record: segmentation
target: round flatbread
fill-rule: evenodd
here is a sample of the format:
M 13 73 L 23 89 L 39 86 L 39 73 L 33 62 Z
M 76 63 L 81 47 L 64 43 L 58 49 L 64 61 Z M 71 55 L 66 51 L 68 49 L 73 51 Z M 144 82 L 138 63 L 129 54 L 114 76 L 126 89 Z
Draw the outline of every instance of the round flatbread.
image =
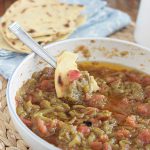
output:
M 25 3 L 26 4 L 21 10 L 20 5 L 22 6 L 19 2 L 23 2 L 21 3 L 27 2 L 24 0 L 18 1 L 19 4 L 17 5 L 15 4 L 16 7 L 13 10 L 13 6 L 12 8 L 7 10 L 6 14 L 2 17 L 1 24 L 2 31 L 5 36 L 9 39 L 17 39 L 9 30 L 8 28 L 11 23 L 16 21 L 33 37 L 49 35 L 60 34 L 66 34 L 72 31 L 76 28 L 76 20 L 80 14 L 83 9 L 83 7 L 78 5 L 71 5 L 60 3 L 56 4 L 52 4 L 42 5 L 43 4 L 37 5 L 29 6 Z
M 11 51 L 15 51 L 3 38 L 1 32 L 0 33 L 0 49 L 11 50 Z
M 11 50 L 16 52 L 25 53 L 31 53 L 32 51 L 25 45 L 19 40 L 18 39 L 14 40 L 8 40 L 5 36 L 5 41 L 3 38 L 3 42 L 4 40 L 5 42 L 9 47 L 8 51 L 9 50 Z M 42 37 L 32 38 L 39 43 L 39 44 L 43 46 L 49 43 L 50 43 L 62 40 L 67 38 L 70 34 L 65 34 L 67 35 L 63 35 L 59 36 L 59 39 L 57 36 L 53 37 L 55 36 L 49 37 Z M 1 44 L 0 46 L 2 47 Z M 3 47 L 4 49 L 4 46 Z M 7 50 L 7 47 L 6 48 Z
M 66 38 L 73 32 L 74 32 L 76 28 L 85 22 L 85 17 L 80 15 L 82 10 L 84 9 L 84 7 L 80 5 L 76 5 L 68 4 L 61 3 L 56 0 L 18 0 L 10 6 L 4 15 L 1 20 L 0 27 L 1 33 L 6 42 L 14 49 L 17 51 L 24 53 L 29 53 L 32 51 L 27 47 L 22 43 L 22 42 L 18 40 L 16 36 L 8 30 L 9 25 L 15 21 L 19 23 L 30 35 L 30 36 L 40 44 L 43 45 Z

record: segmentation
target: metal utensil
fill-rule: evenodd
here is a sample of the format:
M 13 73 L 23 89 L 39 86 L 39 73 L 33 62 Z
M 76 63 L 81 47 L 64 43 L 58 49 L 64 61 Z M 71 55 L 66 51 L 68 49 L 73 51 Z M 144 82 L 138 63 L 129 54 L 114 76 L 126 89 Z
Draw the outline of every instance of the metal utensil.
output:
M 56 68 L 56 62 L 55 58 L 51 56 L 45 51 L 41 45 L 40 45 L 35 41 L 34 41 L 30 35 L 16 22 L 12 23 L 9 27 L 9 30 L 16 35 L 19 39 L 21 41 L 35 53 L 38 55 L 48 63 L 54 68 Z

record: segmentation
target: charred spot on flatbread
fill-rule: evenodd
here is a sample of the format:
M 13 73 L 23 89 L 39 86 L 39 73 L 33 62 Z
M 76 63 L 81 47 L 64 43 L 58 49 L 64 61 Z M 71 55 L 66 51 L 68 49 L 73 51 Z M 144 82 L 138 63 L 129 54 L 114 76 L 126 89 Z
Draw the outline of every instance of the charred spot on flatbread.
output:
M 48 11 L 46 14 L 51 17 L 52 16 Z
M 64 27 L 68 28 L 70 26 L 69 23 L 66 23 L 65 25 L 64 23 Z
M 33 29 L 28 30 L 29 33 L 34 33 L 36 31 Z
M 1 26 L 2 24 L 2 27 L 4 27 L 6 26 L 6 22 L 2 22 Z
M 63 86 L 63 82 L 60 74 L 58 77 L 58 84 L 61 86 Z
M 1 28 L 2 36 L 11 47 L 20 52 L 22 51 L 23 47 L 25 48 L 27 53 L 31 50 L 27 47 L 22 45 L 20 41 L 19 40 L 18 41 L 16 36 L 9 31 L 8 26 L 9 25 L 15 21 L 19 22 L 26 30 L 26 31 L 30 33 L 30 36 L 36 40 L 36 41 L 40 41 L 45 44 L 45 43 L 49 43 L 51 42 L 60 40 L 68 37 L 81 23 L 78 25 L 76 22 L 78 19 L 80 23 L 79 16 L 81 14 L 82 8 L 81 8 L 76 4 L 70 5 L 66 3 L 60 2 L 56 0 L 18 0 L 12 4 L 10 8 L 8 8 L 6 12 L 3 16 L 1 20 Z M 12 41 L 15 41 L 15 45 L 12 44 Z M 67 23 L 68 19 L 69 20 L 71 21 Z M 65 9 L 67 8 L 68 10 Z
M 27 9 L 26 8 L 22 10 L 21 13 L 23 14 Z
M 30 2 L 34 3 L 35 1 L 34 0 L 30 0 Z
M 43 42 L 41 41 L 37 41 L 39 42 L 37 43 L 41 45 Z
M 14 41 L 12 41 L 12 44 L 15 45 L 17 43 Z

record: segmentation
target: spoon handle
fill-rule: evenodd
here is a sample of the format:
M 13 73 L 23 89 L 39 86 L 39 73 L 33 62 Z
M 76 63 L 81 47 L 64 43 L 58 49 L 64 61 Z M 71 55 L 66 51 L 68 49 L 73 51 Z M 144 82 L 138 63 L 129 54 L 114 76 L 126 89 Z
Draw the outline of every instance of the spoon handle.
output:
M 21 41 L 34 52 L 47 62 L 54 68 L 56 68 L 56 63 L 55 58 L 51 56 L 44 50 L 42 46 L 37 43 L 37 42 L 33 40 L 31 36 L 25 31 L 24 30 L 18 23 L 15 22 L 13 23 L 9 26 L 9 30 L 16 35 L 19 39 Z

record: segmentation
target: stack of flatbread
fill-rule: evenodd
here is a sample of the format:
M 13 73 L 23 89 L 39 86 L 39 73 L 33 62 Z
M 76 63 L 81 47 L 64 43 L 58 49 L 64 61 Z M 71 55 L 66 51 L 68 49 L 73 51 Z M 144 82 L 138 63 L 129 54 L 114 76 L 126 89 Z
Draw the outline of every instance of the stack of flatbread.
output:
M 15 21 L 19 23 L 31 36 L 35 40 L 40 44 L 43 45 L 56 41 L 61 40 L 66 38 L 73 32 L 82 24 L 85 22 L 85 17 L 81 15 L 82 10 L 83 12 L 84 7 L 81 5 L 71 4 L 67 4 L 59 2 L 56 0 L 18 0 L 10 6 L 7 10 L 4 15 L 1 19 L 0 26 L 0 48 L 4 48 L 8 50 L 8 45 L 12 48 L 9 48 L 10 49 L 19 52 L 25 53 L 29 53 L 32 51 L 21 42 L 9 31 L 8 26 Z

